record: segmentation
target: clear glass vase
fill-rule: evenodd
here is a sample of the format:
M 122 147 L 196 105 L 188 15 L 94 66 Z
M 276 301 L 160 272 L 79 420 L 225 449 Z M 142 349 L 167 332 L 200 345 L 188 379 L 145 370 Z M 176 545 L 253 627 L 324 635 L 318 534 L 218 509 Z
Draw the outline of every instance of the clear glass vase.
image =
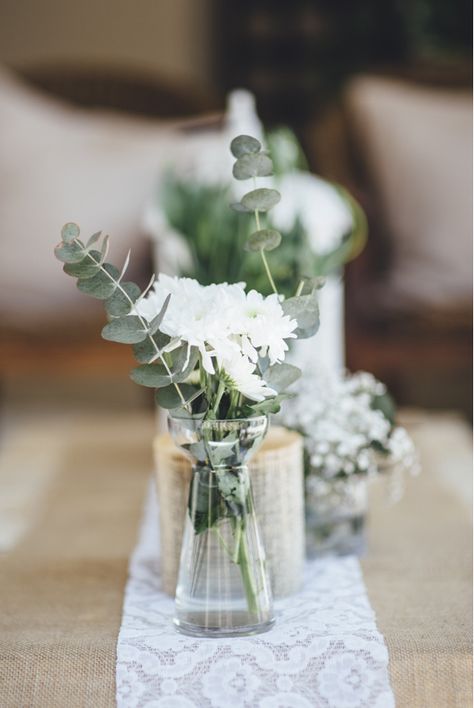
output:
M 253 418 L 234 420 L 200 420 L 170 417 L 169 427 L 176 444 L 192 458 L 193 466 L 176 594 L 174 624 L 180 632 L 194 636 L 238 636 L 254 634 L 268 630 L 274 623 L 272 596 L 266 566 L 264 553 L 255 512 L 247 463 L 262 441 L 267 431 L 268 421 L 265 415 Z
M 341 478 L 326 479 L 315 473 L 310 473 L 306 479 L 306 537 L 307 553 L 309 557 L 331 554 L 338 555 L 361 554 L 366 548 L 365 525 L 368 506 L 368 481 L 365 476 L 357 475 Z

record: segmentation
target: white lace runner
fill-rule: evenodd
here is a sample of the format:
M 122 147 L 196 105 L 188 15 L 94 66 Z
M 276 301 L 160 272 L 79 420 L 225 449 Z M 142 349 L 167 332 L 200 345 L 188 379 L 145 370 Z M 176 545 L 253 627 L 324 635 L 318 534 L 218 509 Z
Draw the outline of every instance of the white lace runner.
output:
M 304 588 L 298 595 L 277 603 L 277 623 L 270 632 L 247 638 L 219 639 L 196 639 L 180 635 L 172 626 L 173 600 L 160 591 L 157 507 L 154 490 L 150 489 L 138 544 L 132 556 L 117 649 L 117 703 L 119 708 L 257 708 L 390 708 L 395 705 L 388 674 L 388 653 L 382 636 L 377 630 L 374 613 L 368 599 L 357 559 L 352 557 L 317 560 L 307 564 Z

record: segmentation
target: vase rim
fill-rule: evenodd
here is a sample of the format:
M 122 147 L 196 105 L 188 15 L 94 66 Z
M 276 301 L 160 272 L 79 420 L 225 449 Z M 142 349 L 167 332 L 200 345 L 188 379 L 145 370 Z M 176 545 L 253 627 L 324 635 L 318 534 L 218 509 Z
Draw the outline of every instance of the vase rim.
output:
M 177 416 L 174 416 L 168 413 L 168 417 L 173 420 L 181 421 L 186 420 L 194 420 L 195 422 L 208 423 L 235 423 L 251 421 L 260 421 L 268 419 L 268 415 L 264 414 L 258 416 L 254 416 L 241 418 L 227 418 L 219 419 L 193 418 L 189 418 Z

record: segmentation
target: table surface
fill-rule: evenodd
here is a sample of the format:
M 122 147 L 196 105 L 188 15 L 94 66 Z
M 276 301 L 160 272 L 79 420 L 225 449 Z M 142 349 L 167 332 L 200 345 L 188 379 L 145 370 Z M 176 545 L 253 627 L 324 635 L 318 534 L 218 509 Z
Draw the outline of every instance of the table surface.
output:
M 134 547 L 152 462 L 151 443 L 154 432 L 154 416 L 139 412 L 128 415 L 56 415 L 15 424 L 4 439 L 0 454 L 0 703 L 3 708 L 84 706 L 98 708 L 115 705 L 115 653 L 130 553 Z M 422 475 L 408 481 L 405 495 L 398 505 L 388 505 L 381 480 L 372 486 L 368 552 L 361 562 L 368 593 L 389 650 L 391 679 L 398 706 L 471 706 L 471 596 L 471 558 L 470 485 L 472 477 L 470 429 L 455 415 L 415 412 L 405 413 L 404 420 L 418 445 L 423 469 Z

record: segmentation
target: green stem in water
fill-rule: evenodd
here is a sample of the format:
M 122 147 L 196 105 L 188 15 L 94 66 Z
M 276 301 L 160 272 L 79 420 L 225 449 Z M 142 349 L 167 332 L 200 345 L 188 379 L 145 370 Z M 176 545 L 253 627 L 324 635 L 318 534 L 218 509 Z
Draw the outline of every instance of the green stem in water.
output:
M 240 566 L 242 579 L 247 600 L 249 612 L 256 615 L 258 614 L 258 606 L 256 590 L 250 566 L 246 539 L 244 533 L 242 533 L 243 521 L 240 521 L 239 528 L 241 533 L 239 545 L 239 558 L 238 562 Z
M 242 533 L 242 522 L 238 522 L 235 531 L 235 541 L 234 552 L 232 558 L 233 562 L 237 564 L 239 561 L 240 552 L 240 548 Z
M 231 550 L 222 536 L 219 530 L 216 526 L 210 527 L 217 537 L 220 544 L 226 553 L 230 556 L 232 555 L 232 551 Z

